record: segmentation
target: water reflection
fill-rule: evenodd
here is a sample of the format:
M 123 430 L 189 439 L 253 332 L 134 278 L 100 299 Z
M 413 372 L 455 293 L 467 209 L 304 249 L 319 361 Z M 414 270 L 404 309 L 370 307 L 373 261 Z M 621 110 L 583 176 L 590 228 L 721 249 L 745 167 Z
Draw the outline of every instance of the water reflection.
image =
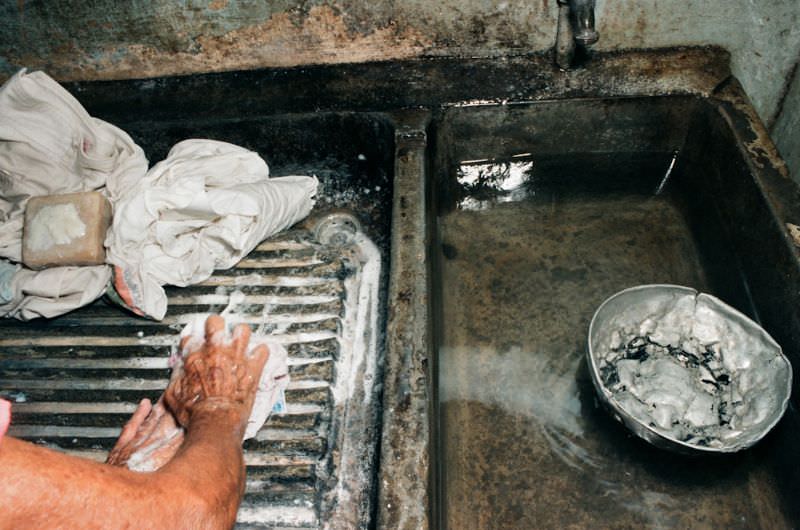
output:
M 534 161 L 530 159 L 531 152 L 512 156 L 508 161 L 500 161 L 487 159 L 463 161 L 457 169 L 456 174 L 457 181 L 461 188 L 460 197 L 458 204 L 458 209 L 475 210 L 484 209 L 496 203 L 519 201 L 529 196 L 532 190 L 523 185 L 533 176 Z
M 563 200 L 568 197 L 591 197 L 600 194 L 640 194 L 644 196 L 656 196 L 668 189 L 678 153 L 599 153 L 567 155 L 550 155 L 525 152 L 502 158 L 485 158 L 459 161 L 454 167 L 455 181 L 454 197 L 447 197 L 461 210 L 484 210 L 499 204 L 535 198 L 540 201 Z

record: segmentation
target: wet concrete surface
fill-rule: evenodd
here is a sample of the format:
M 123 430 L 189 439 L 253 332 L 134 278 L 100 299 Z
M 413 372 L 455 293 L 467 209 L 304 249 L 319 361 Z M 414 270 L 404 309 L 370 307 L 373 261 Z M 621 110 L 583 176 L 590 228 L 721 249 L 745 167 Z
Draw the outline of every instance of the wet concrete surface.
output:
M 475 203 L 461 199 L 461 208 L 444 209 L 438 219 L 439 232 L 438 389 L 439 393 L 438 458 L 441 529 L 672 528 L 793 528 L 782 514 L 766 446 L 723 458 L 689 458 L 653 448 L 618 424 L 597 403 L 585 361 L 586 335 L 593 312 L 604 299 L 623 288 L 645 283 L 675 283 L 710 291 L 709 275 L 721 274 L 703 267 L 702 253 L 678 196 L 587 187 L 579 194 L 570 187 L 531 190 L 518 200 Z M 657 184 L 663 173 L 641 166 L 644 181 Z M 599 181 L 613 181 L 613 175 L 597 175 Z M 594 171 L 591 162 L 582 168 L 587 175 Z M 574 156 L 563 165 L 576 168 Z
M 465 102 L 492 102 L 535 100 L 570 97 L 685 94 L 707 96 L 730 75 L 729 54 L 720 48 L 675 48 L 662 50 L 596 54 L 585 68 L 563 72 L 556 67 L 551 53 L 525 54 L 517 56 L 483 59 L 436 58 L 340 65 L 319 65 L 119 81 L 81 81 L 65 85 L 86 107 L 91 114 L 116 124 L 136 109 L 149 120 L 162 122 L 197 118 L 234 119 L 262 114 L 326 110 L 375 111 L 430 107 Z

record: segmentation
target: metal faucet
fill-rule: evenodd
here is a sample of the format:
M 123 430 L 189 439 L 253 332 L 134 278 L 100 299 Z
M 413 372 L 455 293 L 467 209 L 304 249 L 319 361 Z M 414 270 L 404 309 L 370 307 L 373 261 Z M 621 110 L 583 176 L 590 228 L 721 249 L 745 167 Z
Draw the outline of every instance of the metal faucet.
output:
M 575 56 L 576 46 L 580 46 L 585 49 L 598 41 L 599 35 L 595 28 L 595 0 L 557 0 L 559 9 L 555 52 L 557 65 L 563 70 L 571 68 Z

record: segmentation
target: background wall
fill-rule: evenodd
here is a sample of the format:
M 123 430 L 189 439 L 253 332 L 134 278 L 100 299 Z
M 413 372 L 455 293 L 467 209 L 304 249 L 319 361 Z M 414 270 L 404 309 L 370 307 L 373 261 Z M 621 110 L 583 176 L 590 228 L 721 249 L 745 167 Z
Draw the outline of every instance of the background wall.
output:
M 550 49 L 555 36 L 556 0 L 303 0 L 299 1 L 227 0 L 0 0 L 0 80 L 22 67 L 41 68 L 60 80 L 128 78 L 277 66 L 379 60 L 438 55 L 492 56 Z M 708 44 L 721 45 L 732 52 L 732 66 L 797 177 L 800 173 L 800 98 L 800 80 L 791 85 L 800 55 L 800 1 L 790 0 L 597 0 L 597 18 L 601 39 L 598 50 Z

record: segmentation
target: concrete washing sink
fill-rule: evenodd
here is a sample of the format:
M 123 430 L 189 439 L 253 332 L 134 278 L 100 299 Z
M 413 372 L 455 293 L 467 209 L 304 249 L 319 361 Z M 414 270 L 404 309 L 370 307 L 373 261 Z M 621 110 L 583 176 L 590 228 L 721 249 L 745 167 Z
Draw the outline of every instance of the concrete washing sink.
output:
M 93 114 L 127 129 L 155 161 L 179 138 L 205 136 L 239 143 L 262 154 L 275 174 L 316 173 L 324 184 L 315 219 L 344 210 L 355 215 L 380 258 L 377 284 L 366 279 L 376 262 L 351 248 L 331 247 L 314 240 L 314 219 L 263 246 L 246 264 L 245 296 L 259 296 L 254 318 L 266 311 L 295 316 L 284 333 L 294 340 L 296 384 L 288 397 L 294 413 L 275 417 L 262 438 L 249 447 L 248 494 L 238 522 L 246 528 L 529 528 L 665 526 L 670 527 L 788 528 L 800 521 L 800 510 L 792 501 L 800 486 L 794 403 L 778 427 L 751 451 L 701 463 L 644 446 L 595 406 L 583 355 L 589 320 L 596 305 L 612 293 L 636 283 L 682 283 L 713 293 L 759 322 L 778 341 L 795 367 L 800 360 L 800 261 L 786 224 L 800 225 L 800 193 L 729 68 L 727 54 L 719 49 L 688 49 L 598 54 L 583 68 L 559 72 L 548 55 L 487 59 L 444 59 L 256 71 L 134 81 L 80 83 L 67 86 Z M 4 323 L 0 352 L 0 394 L 26 397 L 16 421 L 19 434 L 99 457 L 128 413 L 125 403 L 163 389 L 165 348 L 133 340 L 175 332 L 98 304 L 48 323 Z M 185 312 L 222 309 L 225 286 L 237 280 L 223 278 L 194 292 L 175 290 L 174 325 Z M 369 306 L 370 334 L 353 333 L 352 307 Z M 346 309 L 355 292 L 368 301 Z M 265 279 L 294 275 L 303 278 L 271 283 Z M 80 346 L 84 336 L 95 337 L 90 349 Z M 364 347 L 352 348 L 354 334 Z
M 434 237 L 431 243 L 435 399 L 434 456 L 439 528 L 620 528 L 666 526 L 673 528 L 791 528 L 796 520 L 780 505 L 782 467 L 794 451 L 778 451 L 780 432 L 752 450 L 722 458 L 689 458 L 654 449 L 617 424 L 598 402 L 586 363 L 587 334 L 594 310 L 611 294 L 638 284 L 678 284 L 712 292 L 778 333 L 787 325 L 786 305 L 777 300 L 779 291 L 793 287 L 775 285 L 778 264 L 796 252 L 758 185 L 746 153 L 740 151 L 725 108 L 701 97 L 665 96 L 644 98 L 584 99 L 444 109 L 434 121 L 431 150 Z

